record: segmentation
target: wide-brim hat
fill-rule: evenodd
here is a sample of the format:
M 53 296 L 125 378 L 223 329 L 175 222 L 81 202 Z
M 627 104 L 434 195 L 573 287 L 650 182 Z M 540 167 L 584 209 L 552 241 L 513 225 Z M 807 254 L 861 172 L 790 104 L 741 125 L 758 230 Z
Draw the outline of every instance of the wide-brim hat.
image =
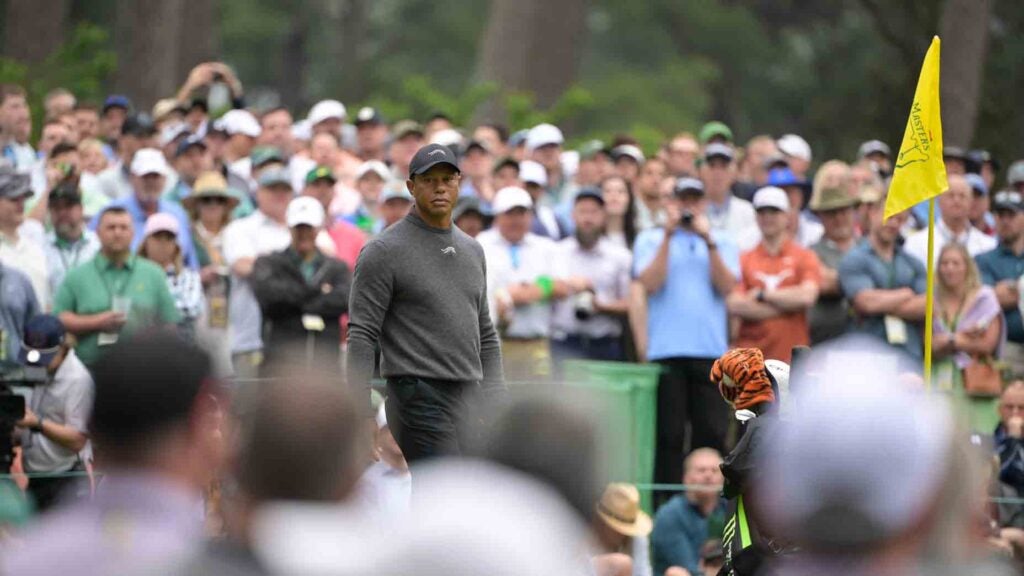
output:
M 829 188 L 814 189 L 809 205 L 810 210 L 817 212 L 821 212 L 853 207 L 860 203 L 860 199 L 849 194 L 845 188 Z
M 639 493 L 634 485 L 614 483 L 608 486 L 597 505 L 596 510 L 599 517 L 611 528 L 620 534 L 632 537 L 649 535 L 653 528 L 653 522 L 650 516 L 640 509 Z
M 195 182 L 192 194 L 182 200 L 182 203 L 186 210 L 191 211 L 195 210 L 200 200 L 206 197 L 219 197 L 226 198 L 229 212 L 240 204 L 240 199 L 232 193 L 226 181 L 223 176 L 216 172 L 211 172 L 202 173 Z

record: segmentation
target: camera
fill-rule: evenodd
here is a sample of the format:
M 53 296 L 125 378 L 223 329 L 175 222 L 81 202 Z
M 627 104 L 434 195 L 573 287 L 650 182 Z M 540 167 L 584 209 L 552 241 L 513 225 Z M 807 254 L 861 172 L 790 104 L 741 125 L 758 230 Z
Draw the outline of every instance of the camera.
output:
M 684 211 L 681 217 L 680 221 L 683 227 L 691 227 L 693 223 L 694 218 L 694 214 L 690 211 Z
M 586 290 L 579 293 L 575 296 L 573 301 L 575 314 L 576 318 L 581 321 L 589 319 L 595 313 L 594 302 L 594 291 Z
M 11 390 L 11 386 L 40 386 L 48 383 L 48 375 L 45 367 L 23 366 L 19 364 L 0 361 L 0 474 L 9 473 L 14 456 L 12 439 L 15 423 L 23 418 L 25 414 L 25 397 L 15 393 Z

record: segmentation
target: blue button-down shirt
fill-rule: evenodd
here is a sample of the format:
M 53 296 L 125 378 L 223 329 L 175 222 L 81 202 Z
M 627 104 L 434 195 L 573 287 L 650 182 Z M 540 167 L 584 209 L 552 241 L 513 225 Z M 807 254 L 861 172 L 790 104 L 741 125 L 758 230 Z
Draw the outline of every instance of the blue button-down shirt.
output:
M 852 302 L 857 295 L 864 290 L 877 289 L 890 290 L 908 286 L 919 295 L 926 291 L 926 271 L 924 265 L 901 248 L 895 250 L 892 261 L 885 261 L 876 253 L 869 241 L 865 240 L 847 252 L 840 262 L 838 270 L 840 282 L 845 296 Z M 886 331 L 884 315 L 860 316 L 854 320 L 853 329 L 886 341 Z M 917 359 L 923 355 L 922 332 L 920 323 L 906 322 L 907 339 L 904 344 L 897 346 Z
M 1024 274 L 1024 254 L 1020 255 L 1015 254 L 1009 246 L 1002 244 L 996 248 L 975 257 L 983 283 L 992 286 L 1001 281 L 1008 280 L 1015 282 Z M 1007 323 L 1007 336 L 1009 341 L 1017 343 L 1024 343 L 1024 323 L 1019 308 L 1015 306 L 1009 309 L 1003 309 Z
M 728 349 L 728 328 L 725 298 L 717 292 L 711 280 L 709 252 L 706 244 L 700 237 L 689 231 L 678 230 L 671 236 L 667 277 L 662 289 L 648 296 L 648 359 L 656 360 L 678 357 L 701 358 L 717 358 Z M 665 233 L 661 227 L 643 231 L 634 244 L 634 277 L 638 276 L 654 260 Z M 740 269 L 738 247 L 724 234 L 714 230 L 711 235 L 718 247 L 719 255 L 734 277 L 738 277 Z
M 180 231 L 178 242 L 181 248 L 184 261 L 188 267 L 195 269 L 199 268 L 198 258 L 193 245 L 189 218 L 181 206 L 171 201 L 161 198 L 158 203 L 157 212 L 167 213 L 175 217 L 179 224 Z M 133 219 L 134 234 L 132 245 L 133 252 L 137 250 L 143 239 L 144 230 L 147 217 L 135 194 L 131 194 L 123 198 L 114 201 L 107 207 L 121 207 L 127 210 Z M 101 213 L 94 217 L 90 223 L 90 229 L 96 231 Z

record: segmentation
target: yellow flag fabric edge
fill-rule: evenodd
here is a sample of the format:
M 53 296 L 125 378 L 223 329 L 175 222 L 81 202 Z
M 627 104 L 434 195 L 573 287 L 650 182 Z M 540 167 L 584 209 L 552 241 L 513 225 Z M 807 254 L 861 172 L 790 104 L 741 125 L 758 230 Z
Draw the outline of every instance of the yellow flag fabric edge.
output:
M 924 358 L 923 375 L 926 388 L 930 390 L 932 386 L 931 374 L 932 370 L 932 340 L 933 318 L 934 282 L 934 220 L 935 198 L 933 197 L 928 200 L 929 204 L 929 215 L 927 245 L 926 299 L 924 346 Z
M 887 196 L 884 213 L 885 220 L 945 191 L 948 186 L 942 154 L 943 146 L 939 92 L 941 39 L 935 35 L 923 61 L 900 148 L 894 163 L 894 172 Z

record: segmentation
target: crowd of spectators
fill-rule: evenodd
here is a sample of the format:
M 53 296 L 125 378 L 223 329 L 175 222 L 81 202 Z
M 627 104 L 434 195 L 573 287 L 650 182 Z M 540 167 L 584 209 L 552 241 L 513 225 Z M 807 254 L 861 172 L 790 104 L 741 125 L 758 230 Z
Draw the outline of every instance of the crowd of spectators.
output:
M 144 109 L 119 94 L 95 106 L 62 89 L 47 96 L 45 121 L 34 144 L 28 96 L 19 85 L 0 86 L 0 361 L 46 367 L 57 383 L 31 398 L 17 429 L 23 437 L 19 469 L 31 474 L 92 470 L 93 439 L 118 467 L 151 466 L 123 436 L 143 419 L 99 413 L 100 393 L 88 427 L 94 381 L 120 382 L 112 359 L 125 342 L 160 326 L 174 331 L 184 354 L 201 354 L 209 375 L 242 383 L 269 376 L 275 364 L 297 361 L 334 374 L 343 373 L 352 275 L 364 243 L 408 215 L 414 202 L 406 183 L 413 155 L 425 144 L 448 146 L 459 159 L 459 195 L 452 222 L 479 242 L 486 258 L 487 304 L 499 334 L 508 385 L 557 381 L 565 359 L 659 364 L 655 482 L 704 486 L 667 501 L 652 519 L 642 515 L 635 486 L 612 484 L 597 501 L 595 570 L 602 573 L 699 573 L 720 558 L 704 543 L 721 535 L 718 463 L 732 445 L 730 412 L 708 377 L 714 360 L 733 347 L 759 347 L 767 358 L 790 362 L 793 347 L 819 345 L 849 334 L 865 334 L 919 362 L 924 350 L 927 214 L 921 207 L 882 219 L 894 154 L 886 143 L 870 139 L 846 160 L 815 158 L 811 144 L 796 134 L 737 136 L 717 120 L 646 150 L 629 134 L 572 144 L 558 127 L 546 123 L 512 132 L 500 122 L 458 127 L 442 111 L 418 120 L 387 118 L 373 106 L 350 113 L 338 100 L 319 101 L 302 117 L 283 107 L 260 110 L 247 107 L 242 83 L 225 64 L 207 63 L 195 67 L 178 94 Z M 1024 263 L 1024 160 L 1003 168 L 987 151 L 945 147 L 949 187 L 936 206 L 933 389 L 947 392 L 964 410 L 972 433 L 994 436 L 999 468 L 992 485 L 1023 491 L 1024 327 L 1019 306 Z M 203 395 L 182 392 L 138 400 L 147 405 L 163 399 L 175 427 L 157 429 L 181 475 L 206 491 L 212 480 L 201 465 L 182 461 L 218 450 L 189 436 L 188 414 Z M 385 458 L 371 475 L 388 488 L 369 498 L 389 508 L 407 507 L 408 471 L 380 410 L 375 440 Z M 275 405 L 254 408 L 297 427 L 294 434 L 320 434 L 347 407 L 296 403 L 283 394 Z M 270 455 L 251 454 L 236 473 L 250 503 L 294 497 L 267 479 Z M 355 479 L 331 486 L 306 485 L 296 499 L 337 500 L 348 494 Z M 157 364 L 133 366 L 153 381 L 116 402 L 180 381 Z M 205 98 L 215 78 L 232 87 L 230 110 L 213 115 Z M 33 478 L 27 484 L 41 509 L 50 508 L 62 483 Z M 189 507 L 154 520 L 171 532 Z M 1001 514 L 1002 527 L 1024 526 L 1019 509 Z M 985 374 L 1010 386 L 985 387 L 975 366 L 995 367 Z M 220 409 L 207 407 L 208 419 L 223 417 Z M 152 486 L 173 501 L 172 487 Z

